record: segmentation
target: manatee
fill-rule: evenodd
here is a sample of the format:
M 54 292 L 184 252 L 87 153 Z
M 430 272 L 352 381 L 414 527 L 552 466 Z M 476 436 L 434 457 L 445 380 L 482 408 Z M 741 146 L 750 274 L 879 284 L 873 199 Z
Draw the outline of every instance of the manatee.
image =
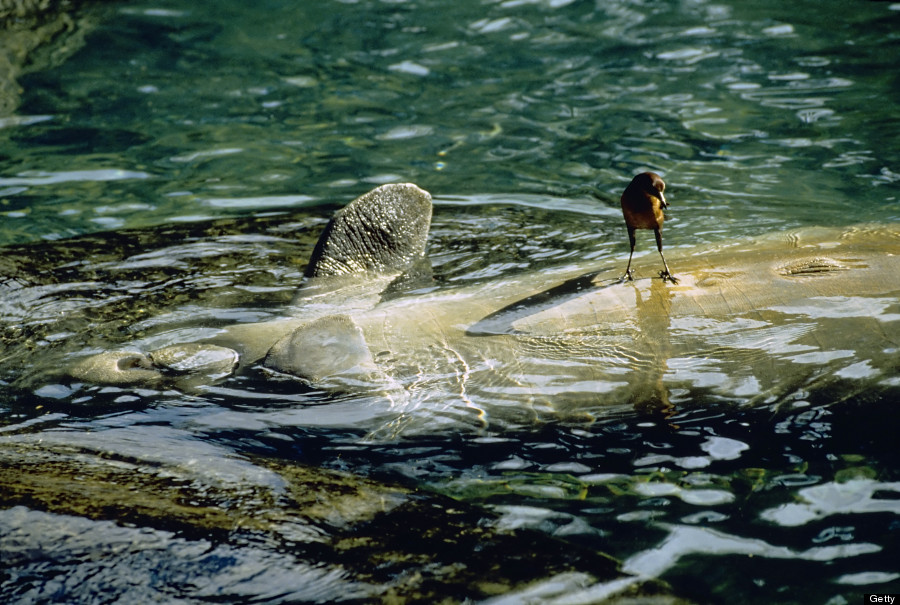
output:
M 97 381 L 99 377 L 104 383 L 125 385 L 142 382 L 154 382 L 162 379 L 166 373 L 174 375 L 198 375 L 211 380 L 231 374 L 238 362 L 238 354 L 232 349 L 205 343 L 185 343 L 157 349 L 148 354 L 126 351 L 111 351 L 88 357 L 74 364 L 70 370 L 73 377 L 90 381 Z
M 340 301 L 340 311 L 371 308 L 393 284 L 419 268 L 423 258 L 432 216 L 431 195 L 415 185 L 406 183 L 380 186 L 359 197 L 335 213 L 317 242 L 305 272 L 307 280 L 296 296 L 298 320 L 268 324 L 239 325 L 224 331 L 214 342 L 177 343 L 146 353 L 135 351 L 110 351 L 84 357 L 74 362 L 69 371 L 71 377 L 91 383 L 119 385 L 156 383 L 173 378 L 180 388 L 193 386 L 228 375 L 241 363 L 253 363 L 265 357 L 265 367 L 279 373 L 288 373 L 310 384 L 320 385 L 323 381 L 353 369 L 376 371 L 361 333 L 347 314 L 336 313 L 335 302 Z M 304 355 L 303 344 L 316 349 L 316 355 Z
M 87 357 L 73 364 L 69 370 L 70 374 L 76 379 L 113 385 L 121 384 L 125 385 L 145 382 L 150 383 L 162 378 L 162 374 L 154 365 L 149 356 L 141 352 L 119 351 L 110 351 Z
M 704 401 L 747 403 L 803 402 L 818 390 L 828 390 L 831 402 L 860 392 L 896 388 L 900 321 L 900 224 L 801 229 L 737 242 L 679 249 L 673 259 L 680 271 L 678 284 L 643 276 L 623 283 L 614 266 L 585 264 L 514 276 L 474 286 L 403 293 L 386 300 L 384 292 L 422 255 L 431 215 L 430 195 L 411 184 L 377 188 L 338 213 L 319 241 L 304 284 L 284 320 L 229 326 L 196 346 L 225 347 L 240 354 L 239 369 L 258 365 L 324 389 L 381 389 L 391 411 L 478 426 L 497 419 L 515 425 L 555 417 L 591 419 L 618 406 L 666 411 L 673 406 Z M 123 362 L 108 354 L 80 362 L 79 379 L 123 384 L 121 365 L 134 366 L 134 384 L 147 383 L 174 372 L 127 353 Z
M 343 376 L 356 377 L 367 377 L 371 381 L 382 381 L 387 379 L 378 370 L 361 329 L 348 315 L 340 314 L 328 316 L 303 324 L 274 343 L 267 353 L 263 363 L 264 367 L 277 372 L 289 374 L 313 386 L 339 388 Z

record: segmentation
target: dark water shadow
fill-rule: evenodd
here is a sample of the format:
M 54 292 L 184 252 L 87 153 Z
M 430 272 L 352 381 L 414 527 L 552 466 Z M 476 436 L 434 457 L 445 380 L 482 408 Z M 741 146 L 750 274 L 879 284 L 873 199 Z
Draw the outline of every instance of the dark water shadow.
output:
M 482 318 L 467 329 L 466 336 L 488 336 L 518 333 L 513 327 L 514 322 L 520 319 L 557 306 L 583 295 L 591 289 L 601 289 L 616 286 L 622 283 L 619 279 L 610 279 L 599 282 L 595 281 L 598 276 L 607 272 L 608 268 L 603 268 L 567 280 L 558 285 L 510 304 Z

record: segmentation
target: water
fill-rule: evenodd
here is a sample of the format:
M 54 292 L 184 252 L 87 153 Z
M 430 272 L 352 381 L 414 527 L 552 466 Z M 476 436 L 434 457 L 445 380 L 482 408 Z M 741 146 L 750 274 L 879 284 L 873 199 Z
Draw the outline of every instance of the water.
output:
M 367 438 L 374 414 L 366 398 L 345 398 L 249 375 L 226 381 L 207 393 L 76 385 L 54 373 L 72 351 L 102 350 L 179 331 L 276 318 L 290 302 L 319 231 L 333 210 L 379 183 L 411 180 L 434 193 L 436 206 L 429 251 L 436 289 L 477 284 L 578 261 L 619 263 L 627 252 L 617 197 L 634 173 L 650 168 L 665 176 L 671 209 L 665 230 L 666 251 L 806 226 L 900 221 L 896 54 L 900 5 L 888 2 L 824 2 L 807 11 L 783 2 L 420 2 L 210 3 L 139 2 L 98 8 L 84 47 L 60 66 L 24 76 L 22 102 L 14 117 L 0 116 L 0 424 L 3 430 L 0 592 L 8 602 L 46 602 L 63 593 L 74 603 L 124 599 L 200 602 L 206 600 L 379 600 L 391 591 L 411 600 L 482 599 L 529 590 L 528 580 L 543 580 L 543 602 L 567 594 L 591 603 L 590 586 L 609 586 L 596 553 L 612 554 L 629 571 L 665 581 L 673 593 L 698 602 L 853 604 L 866 592 L 900 592 L 896 388 L 855 394 L 797 389 L 775 405 L 748 409 L 721 402 L 693 402 L 664 415 L 620 408 L 592 422 L 559 422 L 470 433 L 436 430 L 389 440 Z M 297 495 L 306 490 L 332 505 L 324 512 Z M 465 541 L 480 527 L 479 549 Z
M 807 16 L 776 2 L 747 6 L 698 2 L 598 3 L 460 3 L 439 9 L 421 3 L 317 3 L 302 7 L 274 1 L 238 18 L 219 3 L 189 7 L 143 4 L 109 8 L 89 43 L 62 68 L 28 76 L 21 114 L 35 121 L 4 129 L 3 242 L 65 237 L 86 232 L 321 203 L 361 192 L 365 184 L 400 179 L 414 181 L 439 196 L 528 193 L 578 199 L 595 190 L 612 206 L 630 175 L 646 167 L 665 175 L 678 211 L 671 228 L 685 232 L 679 241 L 724 237 L 791 224 L 896 219 L 896 120 L 883 106 L 897 94 L 893 75 L 896 5 L 868 1 L 850 9 L 836 1 Z M 591 215 L 600 212 L 595 202 L 577 206 Z M 710 213 L 717 217 L 716 225 L 694 222 Z

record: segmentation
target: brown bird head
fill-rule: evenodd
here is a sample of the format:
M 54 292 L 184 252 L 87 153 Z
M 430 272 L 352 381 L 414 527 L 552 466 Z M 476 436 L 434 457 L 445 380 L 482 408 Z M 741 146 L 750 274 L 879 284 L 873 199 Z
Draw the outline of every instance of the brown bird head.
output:
M 653 172 L 645 172 L 635 176 L 625 191 L 625 195 L 641 193 L 653 196 L 659 199 L 663 208 L 669 207 L 664 197 L 665 183 L 659 175 Z

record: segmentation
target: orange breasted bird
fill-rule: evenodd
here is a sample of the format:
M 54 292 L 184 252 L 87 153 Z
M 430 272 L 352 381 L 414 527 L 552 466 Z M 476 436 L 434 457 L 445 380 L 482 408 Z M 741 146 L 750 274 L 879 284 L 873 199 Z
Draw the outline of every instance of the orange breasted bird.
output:
M 635 245 L 635 230 L 640 229 L 652 229 L 655 234 L 658 249 L 663 262 L 664 269 L 658 273 L 662 279 L 670 281 L 674 284 L 678 284 L 678 279 L 671 274 L 662 251 L 662 239 L 661 232 L 664 220 L 663 209 L 669 207 L 664 196 L 665 184 L 660 176 L 652 172 L 647 172 L 636 175 L 621 196 L 621 204 L 630 242 L 630 252 L 628 264 L 626 271 L 621 280 L 633 280 L 633 272 L 630 268 Z

